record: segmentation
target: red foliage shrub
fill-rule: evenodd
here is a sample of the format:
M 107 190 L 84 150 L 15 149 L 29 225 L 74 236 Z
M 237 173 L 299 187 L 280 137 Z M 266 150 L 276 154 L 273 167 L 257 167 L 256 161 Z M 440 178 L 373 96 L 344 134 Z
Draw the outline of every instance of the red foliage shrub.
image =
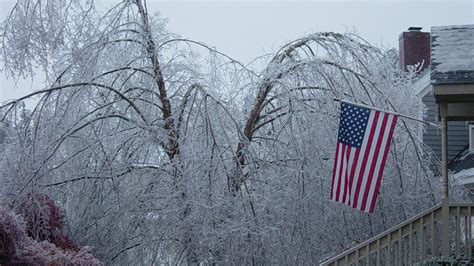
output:
M 12 212 L 6 209 L 0 207 L 0 265 L 9 258 L 14 257 L 19 247 L 22 246 L 27 236 L 24 230 L 25 225 L 21 218 L 16 215 Z
M 88 247 L 79 248 L 70 240 L 62 234 L 62 218 L 60 210 L 49 197 L 41 203 L 35 202 L 36 206 L 40 208 L 42 212 L 27 213 L 30 225 L 26 224 L 20 216 L 15 214 L 11 210 L 0 207 L 0 265 L 100 265 L 101 263 L 93 257 Z M 34 231 L 36 229 L 35 221 L 40 222 L 42 226 L 48 225 L 47 230 L 41 231 L 41 235 Z M 34 234 L 47 238 L 43 241 L 37 241 L 27 234 Z M 65 248 L 63 247 L 75 247 L 73 248 Z M 30 226 L 29 230 L 26 226 Z
M 48 241 L 65 250 L 72 250 L 76 251 L 79 250 L 78 246 L 73 243 L 63 232 L 64 221 L 63 220 L 64 216 L 61 210 L 49 196 L 39 193 L 29 193 L 18 209 L 18 211 L 26 221 L 27 235 L 38 241 Z

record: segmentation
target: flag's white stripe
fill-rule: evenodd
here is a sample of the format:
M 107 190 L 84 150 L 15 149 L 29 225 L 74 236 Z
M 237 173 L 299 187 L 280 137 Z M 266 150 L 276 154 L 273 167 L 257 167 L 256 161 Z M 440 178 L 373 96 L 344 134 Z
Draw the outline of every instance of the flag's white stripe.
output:
M 369 115 L 362 145 L 360 148 L 359 159 L 358 158 L 356 169 L 354 173 L 353 181 L 351 189 L 350 198 L 350 203 L 351 207 L 356 197 L 355 192 L 356 194 L 356 189 L 359 177 L 362 164 L 366 149 L 366 145 L 363 143 L 367 143 L 374 120 L 374 116 L 375 112 L 371 111 Z
M 350 147 L 349 146 L 349 151 L 350 153 L 348 161 L 346 174 L 344 176 L 345 182 L 348 183 L 349 183 L 350 179 L 350 175 L 353 167 L 354 159 L 356 152 L 356 148 Z M 345 201 L 342 203 L 349 205 L 350 189 L 351 189 L 347 183 L 347 189 L 345 189 Z
M 340 163 L 338 175 L 338 183 L 336 189 L 335 201 L 340 202 L 340 193 L 342 186 L 344 173 L 343 168 L 344 170 L 345 152 L 345 145 L 342 143 L 340 144 L 341 148 L 339 155 L 339 159 Z
M 382 162 L 386 149 L 389 149 L 389 146 L 387 144 L 390 133 L 394 119 L 394 115 L 389 114 L 386 125 L 385 130 L 383 133 L 383 137 L 379 153 L 374 171 L 373 180 L 371 184 L 370 183 L 370 188 L 364 212 L 369 212 L 371 206 L 377 195 L 375 194 L 374 193 L 375 189 L 379 176 L 380 171 L 382 167 Z
M 336 159 L 336 167 L 334 177 L 334 182 L 332 194 L 333 196 L 332 200 L 336 200 L 337 187 L 339 186 L 339 176 L 341 161 L 342 147 L 342 143 L 339 142 L 337 143 L 338 155 Z
M 342 198 L 345 186 L 345 177 L 347 169 L 347 153 L 349 149 L 348 145 L 346 145 L 344 144 L 343 152 L 341 157 L 342 163 L 342 169 L 341 174 L 339 177 L 340 182 L 339 189 L 338 202 L 342 202 Z
M 366 148 L 370 148 L 369 153 L 366 166 L 365 165 L 364 173 L 362 177 L 362 182 L 357 199 L 357 209 L 362 210 L 362 204 L 365 191 L 371 171 L 370 170 L 373 162 L 374 164 L 374 159 L 377 160 L 374 157 L 375 152 L 377 145 L 378 140 L 381 133 L 383 134 L 383 132 L 380 132 L 381 130 L 383 119 L 385 114 L 380 112 L 377 120 L 376 123 L 375 131 L 372 139 L 371 146 Z M 363 145 L 366 144 L 365 142 Z

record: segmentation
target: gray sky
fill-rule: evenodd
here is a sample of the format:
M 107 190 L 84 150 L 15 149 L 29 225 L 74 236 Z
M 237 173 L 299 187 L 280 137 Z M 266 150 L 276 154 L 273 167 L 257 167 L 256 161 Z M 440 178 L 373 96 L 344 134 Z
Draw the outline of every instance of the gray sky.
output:
M 168 30 L 182 36 L 206 43 L 212 46 L 236 59 L 246 62 L 260 55 L 274 51 L 288 41 L 317 31 L 355 32 L 368 41 L 378 46 L 398 48 L 398 35 L 410 26 L 420 26 L 427 32 L 431 26 L 465 24 L 474 24 L 474 0 L 416 1 L 389 1 L 385 0 L 371 1 L 348 0 L 344 1 L 231 1 L 224 0 L 218 1 L 172 1 L 148 0 L 148 8 L 150 12 L 160 12 L 161 16 L 169 20 Z M 20 96 L 33 89 L 43 87 L 38 82 L 22 81 L 16 89 L 11 79 L 6 79 L 4 75 L 0 72 L 0 103 Z M 9 0 L 0 0 L 0 18 L 2 22 L 15 1 Z

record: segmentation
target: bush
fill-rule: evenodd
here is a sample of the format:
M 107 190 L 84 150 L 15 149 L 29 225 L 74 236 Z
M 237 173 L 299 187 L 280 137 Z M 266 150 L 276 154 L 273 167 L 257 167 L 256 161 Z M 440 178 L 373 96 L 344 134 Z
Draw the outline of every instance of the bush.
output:
M 79 247 L 72 242 L 63 232 L 64 222 L 64 216 L 62 211 L 49 196 L 41 193 L 29 193 L 18 209 L 19 212 L 26 222 L 26 231 L 29 236 L 38 241 L 48 241 L 63 249 L 78 251 Z
M 20 216 L 15 214 L 12 210 L 0 207 L 0 264 L 45 265 L 100 265 L 101 263 L 93 257 L 88 247 L 79 248 L 74 244 L 76 250 L 72 250 L 68 248 L 64 248 L 46 240 L 39 242 L 27 235 L 27 225 Z
M 444 265 L 442 266 L 454 265 L 458 266 L 463 265 L 474 265 L 474 260 L 464 257 L 444 256 L 442 257 L 435 257 L 420 263 L 419 263 L 415 265 L 422 266 L 433 266 Z
M 6 209 L 0 207 L 0 264 L 8 260 L 8 259 L 16 256 L 16 252 L 22 247 L 26 240 L 27 236 L 24 230 L 25 226 L 23 220 L 12 212 Z

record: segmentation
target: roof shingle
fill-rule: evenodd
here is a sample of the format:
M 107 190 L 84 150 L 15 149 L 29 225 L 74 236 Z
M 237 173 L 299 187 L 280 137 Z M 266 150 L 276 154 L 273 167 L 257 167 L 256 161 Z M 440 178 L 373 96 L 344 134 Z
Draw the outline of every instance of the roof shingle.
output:
M 474 24 L 469 25 L 441 26 L 431 27 L 431 84 L 459 84 L 474 83 Z

